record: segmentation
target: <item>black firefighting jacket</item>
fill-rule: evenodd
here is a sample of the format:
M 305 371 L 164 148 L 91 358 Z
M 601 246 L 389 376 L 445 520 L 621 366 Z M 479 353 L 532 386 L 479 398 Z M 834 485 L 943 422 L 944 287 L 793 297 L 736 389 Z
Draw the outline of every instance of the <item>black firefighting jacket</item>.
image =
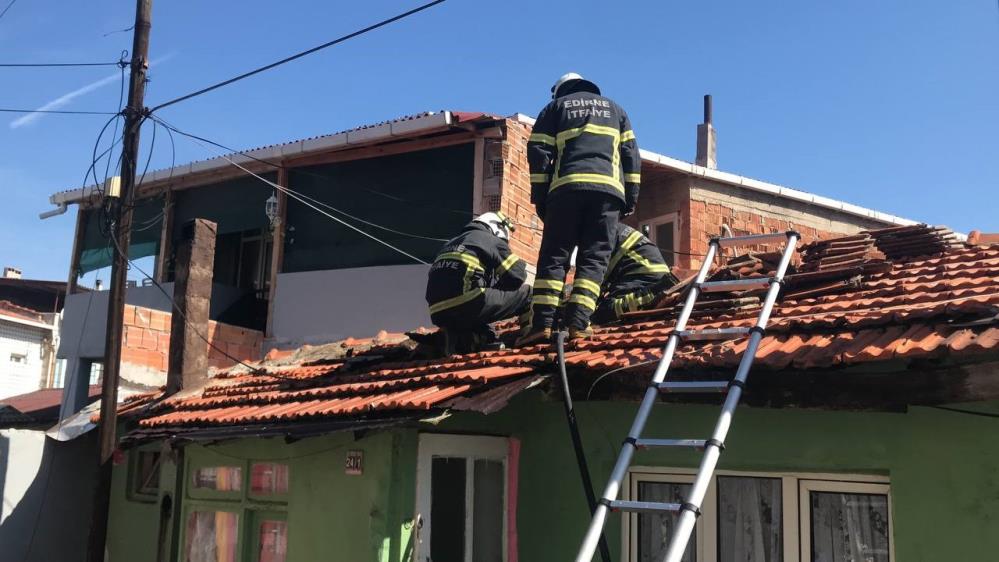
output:
M 618 287 L 626 285 L 637 278 L 660 278 L 670 273 L 670 270 L 657 246 L 640 232 L 619 222 L 614 251 L 610 259 L 602 285 L 602 293 L 614 293 Z
M 594 93 L 580 91 L 559 97 L 548 104 L 537 117 L 527 148 L 532 189 L 531 202 L 540 208 L 544 208 L 549 200 L 569 190 L 584 190 L 605 192 L 620 198 L 627 211 L 633 209 L 638 197 L 640 182 L 641 160 L 637 143 L 628 117 L 623 109 L 610 99 Z
M 512 253 L 507 242 L 493 234 L 486 225 L 473 221 L 456 237 L 445 244 L 435 259 L 430 270 L 426 292 L 426 298 L 432 314 L 458 306 L 474 299 L 485 292 L 486 288 L 505 290 L 515 290 L 525 283 L 527 276 L 525 262 Z

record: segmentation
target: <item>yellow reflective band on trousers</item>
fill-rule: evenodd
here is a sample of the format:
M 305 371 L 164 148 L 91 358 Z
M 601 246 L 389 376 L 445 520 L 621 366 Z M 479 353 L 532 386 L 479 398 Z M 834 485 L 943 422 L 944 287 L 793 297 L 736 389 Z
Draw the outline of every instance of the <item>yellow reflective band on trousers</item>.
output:
M 532 305 L 540 305 L 547 306 L 558 307 L 560 303 L 559 297 L 555 295 L 546 295 L 534 294 L 531 299 Z
M 625 183 L 641 183 L 641 173 L 625 173 Z
M 550 280 L 536 278 L 533 286 L 535 290 L 550 290 L 560 292 L 564 286 L 564 282 L 559 280 Z
M 619 148 L 621 141 L 621 133 L 617 128 L 592 124 L 588 124 L 583 126 L 559 132 L 556 136 L 556 146 L 558 153 L 555 165 L 555 171 L 549 188 L 549 192 L 563 185 L 571 183 L 593 183 L 612 186 L 623 194 L 624 187 L 620 177 L 620 155 Z M 607 175 L 596 173 L 574 173 L 563 176 L 559 175 L 561 167 L 561 157 L 567 141 L 577 137 L 585 133 L 608 136 L 612 138 L 612 175 Z
M 575 293 L 570 297 L 568 302 L 577 304 L 591 311 L 596 309 L 596 300 L 586 295 L 580 294 Z
M 535 173 L 537 174 L 530 174 L 530 183 L 548 183 L 550 180 L 550 174 Z
M 548 145 L 554 146 L 556 143 L 556 138 L 551 136 L 539 133 L 532 133 L 527 141 L 532 142 L 536 142 Z
M 430 313 L 432 314 L 464 304 L 474 299 L 485 292 L 485 288 L 477 288 L 452 298 L 432 304 L 429 309 Z
M 577 289 L 580 290 L 584 290 L 590 293 L 595 297 L 600 295 L 600 285 L 593 281 L 586 279 L 581 278 L 573 280 L 574 287 L 573 292 L 575 294 Z
M 501 277 L 515 265 L 519 260 L 518 256 L 511 254 L 501 263 L 497 269 L 496 274 L 497 277 Z
M 457 252 L 447 252 L 437 256 L 434 262 L 445 260 L 459 261 L 479 270 L 483 270 L 480 260 L 474 254 Z

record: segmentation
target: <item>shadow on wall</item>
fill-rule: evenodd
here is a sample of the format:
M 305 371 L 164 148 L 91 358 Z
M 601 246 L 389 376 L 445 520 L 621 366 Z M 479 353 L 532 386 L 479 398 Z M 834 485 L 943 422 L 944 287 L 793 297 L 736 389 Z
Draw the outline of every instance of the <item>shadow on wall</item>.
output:
M 5 511 L 12 507 L 10 514 L 0 524 L 0 562 L 75 562 L 85 560 L 94 487 L 96 483 L 96 432 L 91 432 L 70 442 L 59 442 L 46 438 L 43 432 L 27 432 L 21 431 L 14 442 L 30 433 L 30 437 L 44 440 L 41 458 L 38 468 L 23 495 L 14 506 L 5 506 Z M 0 488 L 9 480 L 19 463 L 32 464 L 29 460 L 16 459 L 19 447 L 8 438 L 0 435 Z

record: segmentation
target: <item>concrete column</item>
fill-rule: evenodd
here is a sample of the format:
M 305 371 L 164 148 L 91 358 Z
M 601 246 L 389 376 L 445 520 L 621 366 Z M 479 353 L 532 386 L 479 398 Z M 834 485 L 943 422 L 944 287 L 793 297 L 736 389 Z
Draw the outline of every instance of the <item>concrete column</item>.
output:
M 697 142 L 695 163 L 700 166 L 712 169 L 717 169 L 716 136 L 716 132 L 712 125 L 713 115 L 712 95 L 704 95 L 704 116 L 703 123 L 698 125 L 697 130 Z
M 166 393 L 171 395 L 182 389 L 196 386 L 207 379 L 208 365 L 208 329 L 217 225 L 205 219 L 194 219 L 183 226 L 183 240 L 177 249 L 174 292 L 175 309 L 172 314 Z

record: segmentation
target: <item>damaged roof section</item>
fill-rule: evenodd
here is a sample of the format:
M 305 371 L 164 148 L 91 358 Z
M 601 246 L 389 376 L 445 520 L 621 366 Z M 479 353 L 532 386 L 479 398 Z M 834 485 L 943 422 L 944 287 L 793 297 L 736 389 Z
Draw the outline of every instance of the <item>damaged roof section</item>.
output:
M 951 242 L 946 232 L 930 227 L 890 230 L 891 249 L 906 248 L 904 255 L 888 258 L 878 242 L 889 238 L 881 230 L 804 246 L 801 261 L 790 275 L 759 350 L 754 368 L 764 380 L 767 373 L 828 373 L 828 387 L 815 395 L 834 394 L 836 385 L 858 366 L 867 366 L 866 372 L 894 373 L 891 380 L 902 381 L 900 375 L 917 362 L 982 363 L 999 359 L 999 246 L 974 246 Z M 395 417 L 420 420 L 453 408 L 492 412 L 552 371 L 552 355 L 548 345 L 431 359 L 421 358 L 421 348 L 406 336 L 383 334 L 372 340 L 351 340 L 285 354 L 275 353 L 252 371 L 239 367 L 215 374 L 206 386 L 161 400 L 152 393 L 125 404 L 121 413 L 137 421 L 140 430 L 165 435 L 216 427 L 339 420 L 374 421 Z M 631 313 L 619 324 L 598 328 L 593 338 L 566 352 L 567 367 L 576 381 L 590 380 L 613 369 L 625 370 L 605 386 L 646 384 L 670 334 L 690 280 L 665 293 L 653 310 Z M 705 294 L 691 317 L 688 329 L 750 327 L 759 313 L 762 291 Z M 748 342 L 744 340 L 685 343 L 679 347 L 670 373 L 723 373 L 736 367 Z M 764 276 L 776 267 L 776 255 L 766 249 L 732 258 L 712 272 L 712 281 Z M 506 325 L 505 339 L 514 338 L 513 325 Z M 948 385 L 941 370 L 935 384 Z M 919 400 L 926 402 L 936 399 L 925 392 Z

